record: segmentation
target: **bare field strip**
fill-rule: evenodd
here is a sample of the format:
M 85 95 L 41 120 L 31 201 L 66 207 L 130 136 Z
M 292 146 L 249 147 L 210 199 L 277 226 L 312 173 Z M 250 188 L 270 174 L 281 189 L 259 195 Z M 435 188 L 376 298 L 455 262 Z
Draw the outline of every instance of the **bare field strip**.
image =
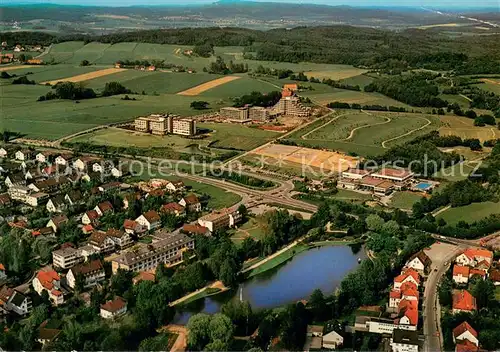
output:
M 110 68 L 87 73 L 79 75 L 66 78 L 63 78 L 51 81 L 41 82 L 42 85 L 48 84 L 53 85 L 63 81 L 67 82 L 71 82 L 75 83 L 105 76 L 121 72 L 126 71 L 126 69 L 120 68 Z
M 336 152 L 319 150 L 308 148 L 275 144 L 268 144 L 252 152 L 252 154 L 256 154 L 263 157 L 268 157 L 283 162 L 287 162 L 300 165 L 304 167 L 310 167 L 339 173 L 357 165 L 359 158 L 349 156 L 345 154 Z
M 14 70 L 26 68 L 39 67 L 41 67 L 38 65 L 18 65 L 14 66 L 0 66 L 0 72 Z
M 349 68 L 351 69 L 337 70 L 313 71 L 304 72 L 307 77 L 312 77 L 320 79 L 327 79 L 340 80 L 352 77 L 361 75 L 369 71 L 367 70 L 355 68 Z
M 199 85 L 178 93 L 177 92 L 178 95 L 191 96 L 195 96 L 200 94 L 206 91 L 219 86 L 227 83 L 242 78 L 239 76 L 226 76 Z

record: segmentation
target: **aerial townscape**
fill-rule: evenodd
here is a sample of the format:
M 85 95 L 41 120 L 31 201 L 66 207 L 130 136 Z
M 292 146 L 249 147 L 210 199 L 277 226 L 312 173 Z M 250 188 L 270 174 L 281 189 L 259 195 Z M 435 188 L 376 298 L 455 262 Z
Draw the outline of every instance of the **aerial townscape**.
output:
M 413 0 L 401 4 L 392 2 L 209 0 L 92 1 L 87 2 L 14 0 L 0 6 L 0 339 L 0 351 L 300 351 L 475 352 L 500 350 L 500 13 L 497 1 L 483 0 L 475 3 Z

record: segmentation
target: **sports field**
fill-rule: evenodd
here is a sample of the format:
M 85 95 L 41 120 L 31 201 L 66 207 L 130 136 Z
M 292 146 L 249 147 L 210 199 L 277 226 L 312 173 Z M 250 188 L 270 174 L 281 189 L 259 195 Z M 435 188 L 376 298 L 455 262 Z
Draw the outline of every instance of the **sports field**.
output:
M 447 223 L 452 225 L 456 224 L 461 221 L 469 222 L 468 223 L 480 220 L 492 214 L 500 214 L 500 203 L 488 202 L 484 202 L 480 203 L 473 203 L 469 205 L 461 207 L 451 208 L 441 213 L 437 217 L 438 219 L 443 218 Z
M 321 169 L 326 171 L 339 173 L 351 167 L 355 167 L 360 159 L 340 153 L 313 149 L 300 147 L 276 144 L 270 144 L 253 151 L 253 153 L 259 156 L 266 157 L 303 166 L 308 166 L 315 169 Z
M 500 138 L 500 130 L 497 129 L 496 126 L 488 126 L 480 127 L 474 126 L 474 120 L 469 118 L 452 115 L 441 116 L 442 125 L 439 129 L 440 135 L 453 135 L 458 136 L 464 139 L 471 138 L 477 138 L 483 142 L 487 140 L 493 139 Z
M 413 139 L 418 136 L 439 128 L 439 121 L 435 116 L 422 114 L 357 111 L 353 110 L 344 110 L 325 118 L 318 120 L 304 129 L 292 134 L 289 138 L 299 145 L 306 147 L 323 148 L 342 151 L 346 153 L 354 153 L 364 156 L 372 156 L 382 153 L 386 149 Z
M 103 77 L 118 73 L 126 70 L 127 69 L 115 68 L 109 68 L 105 69 L 91 72 L 70 77 L 63 78 L 45 82 L 41 82 L 41 84 L 46 84 L 53 85 L 59 82 L 64 81 L 71 82 L 75 83 L 94 79 L 96 78 Z M 108 77 L 108 81 L 112 79 Z
M 191 96 L 195 96 L 200 94 L 206 91 L 236 80 L 240 79 L 242 77 L 236 76 L 227 76 L 219 78 L 218 78 L 199 85 L 178 93 L 177 92 L 178 95 Z

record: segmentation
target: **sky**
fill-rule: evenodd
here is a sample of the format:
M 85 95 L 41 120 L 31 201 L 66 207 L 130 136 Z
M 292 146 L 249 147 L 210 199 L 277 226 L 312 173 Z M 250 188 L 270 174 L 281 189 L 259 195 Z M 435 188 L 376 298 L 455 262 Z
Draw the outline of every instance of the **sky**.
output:
M 413 7 L 424 6 L 437 8 L 438 7 L 444 8 L 449 7 L 491 7 L 500 11 L 500 0 L 479 0 L 475 1 L 465 0 L 254 0 L 252 1 L 290 3 L 311 3 L 329 5 L 371 6 L 409 6 Z M 82 0 L 0 0 L 0 5 L 24 3 L 44 3 L 91 6 L 126 6 L 141 5 L 145 6 L 150 5 L 176 5 L 199 4 L 209 4 L 215 2 L 215 0 Z

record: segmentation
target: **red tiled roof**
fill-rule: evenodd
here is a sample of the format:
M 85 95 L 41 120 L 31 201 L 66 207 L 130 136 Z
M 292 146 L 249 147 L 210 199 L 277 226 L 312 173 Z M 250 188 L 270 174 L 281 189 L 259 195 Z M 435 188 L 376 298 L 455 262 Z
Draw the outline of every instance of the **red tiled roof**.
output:
M 171 203 L 165 204 L 161 207 L 161 210 L 165 212 L 172 212 L 176 211 L 180 212 L 184 211 L 184 207 L 178 203 L 172 202 Z
M 196 204 L 200 202 L 195 194 L 190 194 L 182 198 L 185 200 L 186 204 L 190 205 L 191 204 Z
M 500 269 L 492 269 L 489 274 L 489 279 L 494 282 L 500 282 Z
M 390 298 L 396 299 L 400 299 L 401 297 L 401 291 L 393 290 L 391 290 L 390 293 Z
M 472 277 L 476 275 L 484 278 L 486 276 L 486 272 L 484 270 L 476 269 L 472 268 L 474 269 L 470 269 L 470 272 L 469 277 Z
M 469 276 L 470 269 L 469 267 L 455 264 L 453 268 L 453 276 L 456 276 L 461 275 L 468 278 Z
M 489 261 L 490 263 L 493 257 L 493 252 L 490 251 L 485 249 L 481 249 L 469 248 L 462 253 L 465 255 L 469 258 L 471 259 L 475 259 L 477 257 L 484 257 L 489 258 Z
M 86 212 L 86 214 L 89 219 L 89 220 L 93 221 L 99 218 L 99 213 L 95 210 L 90 210 Z
M 113 208 L 112 204 L 108 201 L 101 202 L 103 203 L 98 204 L 99 209 L 104 213 L 113 210 Z
M 1 262 L 0 264 L 0 269 L 1 271 L 5 271 L 5 267 Z
M 416 284 L 411 281 L 407 281 L 403 283 L 400 288 L 401 291 L 408 290 L 417 290 L 418 292 L 418 288 Z
M 111 301 L 107 301 L 105 304 L 101 304 L 101 309 L 103 309 L 110 312 L 115 312 L 125 307 L 126 305 L 126 301 L 120 297 L 116 297 L 115 299 Z
M 414 278 L 418 285 L 420 282 L 420 275 L 415 269 L 411 268 L 407 268 L 403 270 L 403 273 L 406 275 L 410 275 Z
M 133 282 L 136 284 L 142 281 L 155 281 L 155 274 L 154 274 L 150 272 L 141 271 L 138 275 L 133 278 Z
M 156 222 L 160 221 L 161 219 L 158 213 L 154 210 L 151 210 L 147 212 L 142 215 L 147 219 L 149 223 Z
M 155 189 L 153 190 L 152 190 L 148 193 L 150 196 L 159 197 L 164 196 L 166 192 L 164 190 L 160 189 Z
M 136 221 L 128 219 L 127 219 L 125 220 L 124 221 L 124 225 L 123 225 L 125 229 L 129 229 L 133 230 L 137 227 L 138 223 Z
M 475 297 L 470 294 L 467 290 L 462 290 L 458 291 L 458 290 L 454 292 L 453 297 L 453 303 L 452 305 L 453 309 L 468 311 L 476 310 L 477 309 Z
M 83 226 L 83 230 L 86 232 L 90 232 L 94 230 L 93 226 L 89 224 Z
M 207 227 L 202 226 L 198 224 L 185 224 L 182 229 L 184 232 L 194 234 L 199 234 L 203 235 L 210 231 L 209 230 Z
M 54 289 L 52 289 L 51 292 L 54 296 L 61 296 L 62 294 L 62 292 Z
M 93 260 L 88 262 L 77 265 L 71 269 L 70 270 L 76 273 L 78 273 L 84 276 L 85 276 L 92 273 L 97 271 L 104 270 L 103 266 L 100 260 L 98 258 L 97 260 Z
M 54 286 L 52 281 L 60 281 L 60 278 L 58 274 L 53 270 L 43 271 L 43 270 L 38 272 L 36 277 L 37 277 L 43 287 L 49 290 L 52 290 Z
M 478 335 L 475 329 L 472 328 L 468 322 L 465 321 L 453 329 L 453 335 L 455 338 L 459 336 L 465 332 L 465 331 L 469 331 L 473 336 L 477 338 Z
M 394 177 L 405 178 L 413 174 L 412 172 L 405 169 L 384 168 L 376 172 L 375 174 L 390 177 Z
M 455 348 L 455 352 L 475 352 L 479 351 L 479 348 L 473 343 L 466 339 L 465 339 L 458 342 L 457 343 Z
M 119 238 L 123 237 L 125 233 L 121 230 L 113 229 L 115 228 L 109 228 L 106 233 L 108 237 L 112 237 Z
M 417 325 L 418 323 L 418 301 L 408 300 L 402 299 L 398 306 L 398 311 L 401 317 L 404 316 L 408 318 L 410 322 L 411 325 Z

